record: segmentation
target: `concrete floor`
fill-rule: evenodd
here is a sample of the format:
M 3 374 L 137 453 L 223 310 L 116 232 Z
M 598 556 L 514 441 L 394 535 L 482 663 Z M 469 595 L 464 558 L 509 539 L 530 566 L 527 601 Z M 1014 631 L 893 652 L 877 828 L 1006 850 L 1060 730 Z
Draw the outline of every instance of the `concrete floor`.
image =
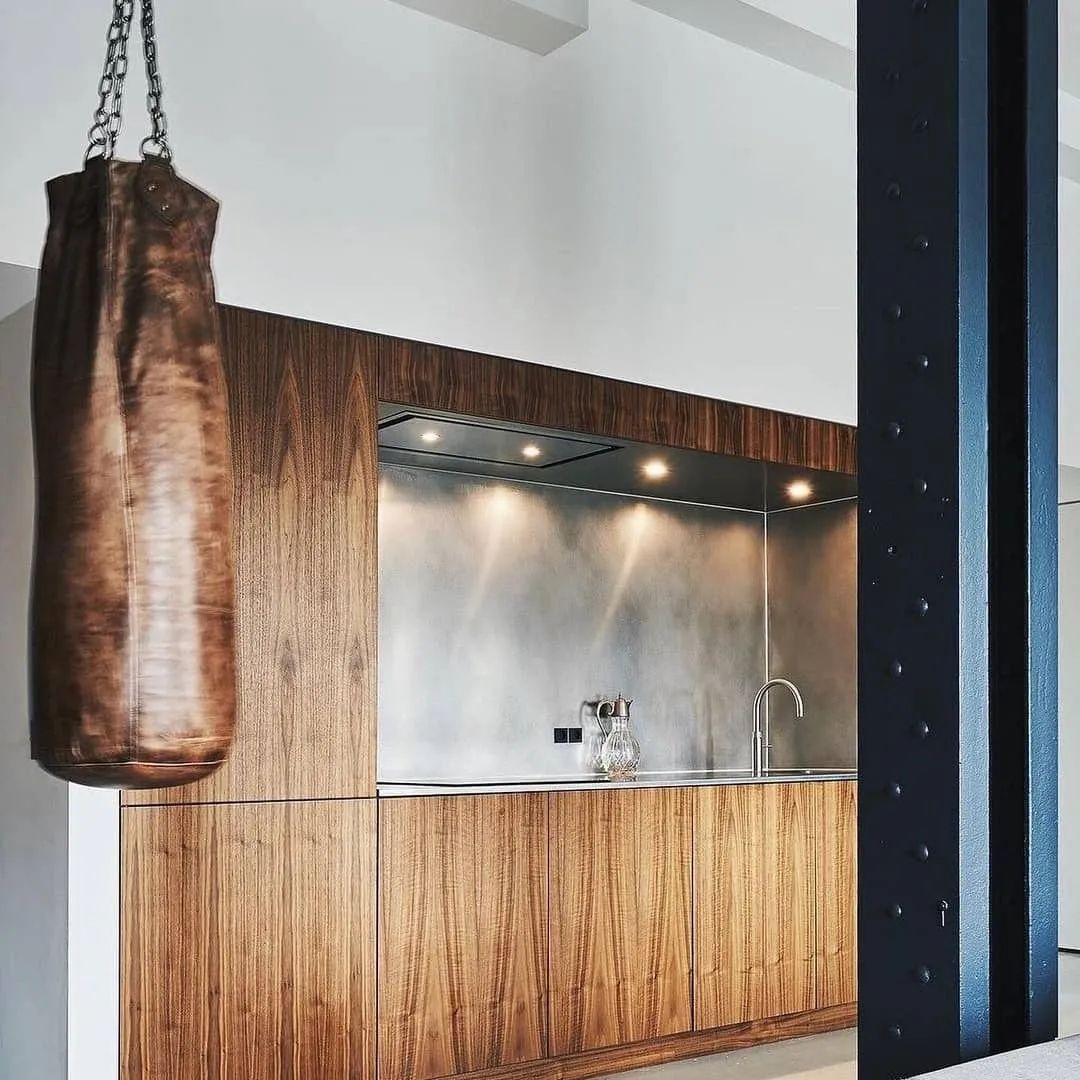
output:
M 733 1051 L 704 1058 L 620 1074 L 626 1080 L 766 1080 L 856 1080 L 856 1038 L 854 1029 L 781 1042 L 747 1050 Z M 1062 953 L 1060 957 L 1060 1032 L 1062 1036 L 1080 1034 L 1080 955 Z

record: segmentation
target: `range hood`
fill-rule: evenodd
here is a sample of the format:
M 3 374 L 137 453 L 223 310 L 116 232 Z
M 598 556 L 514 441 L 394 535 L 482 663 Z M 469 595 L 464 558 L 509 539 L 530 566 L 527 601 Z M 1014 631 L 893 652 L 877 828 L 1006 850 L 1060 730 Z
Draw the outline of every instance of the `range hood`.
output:
M 855 476 L 767 463 L 736 457 L 623 440 L 608 440 L 589 435 L 388 404 L 379 405 L 378 449 L 381 463 L 680 502 L 761 511 L 810 505 L 854 497 L 857 491 Z

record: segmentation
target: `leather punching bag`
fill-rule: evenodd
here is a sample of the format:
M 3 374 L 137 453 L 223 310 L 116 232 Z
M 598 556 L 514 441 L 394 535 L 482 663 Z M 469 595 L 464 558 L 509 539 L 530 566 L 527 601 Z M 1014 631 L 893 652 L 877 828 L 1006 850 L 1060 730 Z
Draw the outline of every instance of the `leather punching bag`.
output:
M 49 223 L 36 309 L 32 386 L 38 506 L 31 611 L 32 754 L 46 770 L 64 779 L 96 786 L 144 788 L 183 784 L 207 775 L 223 761 L 232 740 L 235 704 L 231 507 L 232 487 L 227 405 L 210 260 L 217 202 L 175 175 L 160 100 L 150 0 L 142 0 L 142 22 L 153 130 L 138 164 L 114 160 L 133 0 L 115 0 L 100 102 L 84 169 L 48 182 Z

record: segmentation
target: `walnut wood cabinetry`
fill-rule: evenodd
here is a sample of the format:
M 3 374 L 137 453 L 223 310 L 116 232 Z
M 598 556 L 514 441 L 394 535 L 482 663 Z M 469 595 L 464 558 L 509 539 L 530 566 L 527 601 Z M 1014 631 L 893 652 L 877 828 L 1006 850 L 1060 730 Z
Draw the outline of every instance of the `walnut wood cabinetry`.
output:
M 346 800 L 132 808 L 124 811 L 123 848 L 121 1075 L 127 1080 L 271 1080 L 288 1077 L 328 1080 L 375 1080 L 375 800 Z
M 691 1029 L 691 791 L 671 788 L 633 789 L 563 793 L 551 795 L 551 1052 L 555 1056 L 655 1038 Z
M 190 787 L 124 794 L 122 799 L 121 1074 L 125 1080 L 417 1080 L 455 1074 L 522 1080 L 569 1080 L 851 1023 L 854 992 L 854 790 L 778 797 L 766 810 L 685 790 L 651 789 L 376 802 L 377 400 L 853 473 L 856 433 L 850 427 L 549 368 L 231 308 L 221 309 L 234 467 L 239 713 L 233 755 L 218 773 Z M 379 1036 L 376 1067 L 376 813 L 382 813 Z M 693 938 L 692 879 L 701 910 L 696 932 L 736 938 L 722 967 Z M 806 860 L 795 839 L 806 818 L 817 828 L 811 907 L 805 906 Z M 697 1028 L 750 1014 L 767 1016 L 732 1027 L 693 1031 L 694 955 L 699 962 Z M 716 834 L 695 857 L 694 809 L 710 829 L 728 821 L 734 836 Z M 747 861 L 755 855 L 792 861 L 764 879 Z M 704 858 L 725 890 L 715 902 L 702 894 Z M 761 847 L 750 833 L 759 826 L 780 831 Z M 723 1000 L 717 995 L 746 986 L 749 1002 Z M 790 923 L 777 917 L 785 897 L 797 905 Z M 818 1009 L 777 1018 L 771 1010 Z M 758 887 L 772 907 L 757 911 Z
M 853 474 L 856 462 L 856 430 L 851 426 L 724 401 L 442 346 L 388 337 L 378 337 L 379 399 L 386 401 L 601 436 L 626 439 Z
M 222 344 L 229 398 L 235 493 L 233 518 L 236 565 L 236 626 L 238 677 L 237 737 L 228 761 L 207 779 L 188 786 L 124 794 L 125 804 L 358 796 L 375 795 L 377 564 L 377 482 L 375 372 L 375 339 L 368 334 L 231 308 L 221 308 Z
M 547 795 L 459 796 L 383 800 L 380 806 L 379 931 L 380 1077 L 384 1080 L 424 1080 L 540 1058 L 547 1054 Z
M 693 788 L 632 788 L 539 794 L 395 798 L 380 801 L 379 1051 L 382 1080 L 421 1080 L 479 1072 L 481 1076 L 545 1080 L 585 1076 L 852 1023 L 854 994 L 854 782 L 796 782 Z
M 232 308 L 221 309 L 235 487 L 233 508 L 238 672 L 237 736 L 230 758 L 215 775 L 188 786 L 122 795 L 121 1074 L 126 1080 L 275 1080 L 286 1077 L 375 1080 L 376 632 L 377 500 L 375 345 L 371 335 Z
M 855 1000 L 855 849 L 854 782 L 802 783 L 756 784 L 697 789 L 695 841 L 695 1027 L 700 1030 L 850 1003 Z
M 814 1007 L 814 858 L 811 825 L 816 784 L 797 783 L 738 785 L 696 789 L 695 952 L 695 1027 L 700 1030 L 806 1011 Z
M 816 974 L 815 1003 L 820 1008 L 851 1003 L 857 1001 L 857 919 L 858 899 L 857 874 L 857 783 L 851 782 L 814 785 L 814 826 L 816 869 L 815 970 Z

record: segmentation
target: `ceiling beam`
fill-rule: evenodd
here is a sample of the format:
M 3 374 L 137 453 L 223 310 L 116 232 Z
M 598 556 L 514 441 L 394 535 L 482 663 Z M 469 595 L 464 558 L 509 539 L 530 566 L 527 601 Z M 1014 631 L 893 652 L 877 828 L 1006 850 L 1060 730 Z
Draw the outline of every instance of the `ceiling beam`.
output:
M 852 91 L 855 87 L 855 56 L 853 51 L 840 44 L 763 10 L 744 0 L 636 0 L 641 5 L 792 67 Z
M 566 44 L 588 29 L 588 0 L 396 0 L 404 6 L 467 29 L 540 55 L 546 55 Z

